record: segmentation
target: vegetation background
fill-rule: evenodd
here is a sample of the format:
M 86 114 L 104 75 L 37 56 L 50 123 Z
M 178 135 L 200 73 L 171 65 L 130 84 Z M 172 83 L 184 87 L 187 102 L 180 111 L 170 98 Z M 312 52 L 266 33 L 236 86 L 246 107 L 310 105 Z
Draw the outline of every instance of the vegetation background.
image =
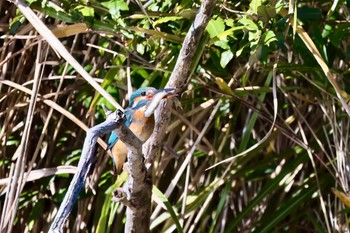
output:
M 153 209 L 150 228 L 155 232 L 349 232 L 349 128 L 350 56 L 350 1 L 332 0 L 312 1 L 242 0 L 238 1 L 218 1 L 205 35 L 198 46 L 192 74 L 179 97 L 183 110 L 174 110 L 167 135 L 162 144 L 162 152 L 154 165 Z M 86 129 L 104 120 L 101 104 L 113 106 L 52 49 L 10 1 L 0 1 L 0 186 L 1 225 L 13 224 L 13 232 L 46 232 L 66 191 L 80 155 Z M 29 0 L 28 4 L 93 78 L 123 106 L 127 106 L 127 91 L 142 86 L 164 87 L 175 64 L 183 39 L 192 23 L 201 2 L 189 0 L 139 0 L 75 1 L 59 0 L 47 1 Z M 125 208 L 111 200 L 113 190 L 124 183 L 127 174 L 117 177 L 113 173 L 112 162 L 105 150 L 99 147 L 89 181 L 67 223 L 68 232 L 122 232 L 125 219 Z M 23 176 L 28 180 L 16 189 L 21 193 L 10 193 L 9 176 Z M 32 92 L 38 94 L 36 101 L 31 96 Z

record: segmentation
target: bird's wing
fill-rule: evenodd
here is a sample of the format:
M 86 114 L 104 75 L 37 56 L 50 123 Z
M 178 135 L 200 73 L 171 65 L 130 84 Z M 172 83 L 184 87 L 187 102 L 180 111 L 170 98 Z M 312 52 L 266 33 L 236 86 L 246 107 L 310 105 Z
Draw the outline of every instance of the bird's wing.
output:
M 118 140 L 119 138 L 114 131 L 112 131 L 108 140 L 108 149 L 111 149 Z M 132 116 L 134 111 L 130 108 L 127 108 L 124 113 L 126 115 L 126 119 L 125 124 L 128 128 L 129 127 L 132 121 Z

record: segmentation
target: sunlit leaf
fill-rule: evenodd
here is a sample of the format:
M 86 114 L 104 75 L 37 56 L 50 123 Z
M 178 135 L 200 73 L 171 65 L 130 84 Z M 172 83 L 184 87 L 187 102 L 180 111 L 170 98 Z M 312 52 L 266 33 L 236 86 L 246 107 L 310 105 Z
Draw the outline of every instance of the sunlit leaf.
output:
M 215 78 L 217 84 L 221 90 L 225 93 L 230 95 L 234 95 L 233 91 L 231 89 L 228 85 L 222 78 L 218 77 Z
M 215 37 L 219 34 L 223 32 L 225 29 L 225 24 L 223 19 L 219 17 L 216 19 L 211 19 L 208 24 L 206 29 L 210 36 L 210 38 L 214 38 Z
M 107 1 L 100 3 L 108 9 L 114 20 L 120 17 L 121 11 L 125 11 L 129 10 L 128 4 L 122 0 L 109 0 L 111 1 Z
M 81 12 L 83 16 L 88 16 L 93 17 L 94 15 L 94 8 L 85 6 L 81 6 L 81 5 L 76 8 L 76 9 Z
M 258 27 L 255 22 L 250 19 L 245 18 L 241 18 L 238 22 L 244 25 L 245 27 L 246 28 L 251 31 L 257 31 L 258 29 Z
M 176 21 L 181 19 L 184 17 L 178 16 L 171 16 L 167 17 L 164 17 L 159 19 L 155 21 L 154 21 L 153 25 L 155 26 L 159 24 L 165 23 L 171 21 Z
M 226 50 L 230 49 L 230 46 L 228 45 L 228 41 L 224 40 L 218 40 L 214 42 L 215 45 L 221 48 Z
M 350 207 L 350 196 L 345 194 L 345 193 L 334 188 L 331 189 L 334 194 L 338 197 L 345 206 Z
M 231 50 L 228 50 L 226 51 L 221 54 L 221 58 L 220 63 L 221 67 L 225 68 L 227 64 L 231 61 L 234 55 Z
M 275 33 L 272 31 L 269 30 L 265 32 L 264 35 L 264 44 L 268 46 L 270 46 L 270 43 L 274 41 L 278 41 L 277 40 Z
M 262 0 L 252 0 L 249 5 L 249 11 L 253 13 L 257 13 L 258 7 L 262 4 Z

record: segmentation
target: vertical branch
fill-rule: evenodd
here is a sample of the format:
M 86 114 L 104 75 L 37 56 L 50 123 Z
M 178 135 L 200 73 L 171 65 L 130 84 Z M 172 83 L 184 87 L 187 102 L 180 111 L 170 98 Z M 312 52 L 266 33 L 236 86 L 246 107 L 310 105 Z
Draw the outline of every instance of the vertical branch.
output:
M 127 220 L 125 226 L 125 232 L 149 232 L 151 208 L 151 195 L 152 185 L 147 178 L 147 171 L 144 162 L 144 158 L 142 152 L 142 142 L 126 127 L 115 131 L 119 138 L 128 148 L 128 159 L 130 172 L 125 189 L 120 188 L 115 191 L 114 196 L 114 201 L 118 201 L 127 206 L 126 214 Z

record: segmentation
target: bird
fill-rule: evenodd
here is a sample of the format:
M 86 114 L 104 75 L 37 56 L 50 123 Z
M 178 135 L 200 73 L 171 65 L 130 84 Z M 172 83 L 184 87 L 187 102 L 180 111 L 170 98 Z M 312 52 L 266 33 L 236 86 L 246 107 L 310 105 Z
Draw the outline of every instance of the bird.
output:
M 174 88 L 158 89 L 151 87 L 142 87 L 136 91 L 132 93 L 130 100 L 129 105 L 125 110 L 124 113 L 126 117 L 125 125 L 142 141 L 142 143 L 146 142 L 150 136 L 153 132 L 154 127 L 155 123 L 153 112 L 150 115 L 145 113 L 152 100 L 157 94 L 161 94 L 162 98 L 170 98 L 174 96 Z M 112 159 L 115 166 L 115 170 L 117 175 L 118 175 L 122 172 L 124 164 L 126 160 L 128 151 L 126 145 L 119 139 L 117 134 L 113 130 L 109 136 L 108 143 L 108 148 L 112 154 Z

